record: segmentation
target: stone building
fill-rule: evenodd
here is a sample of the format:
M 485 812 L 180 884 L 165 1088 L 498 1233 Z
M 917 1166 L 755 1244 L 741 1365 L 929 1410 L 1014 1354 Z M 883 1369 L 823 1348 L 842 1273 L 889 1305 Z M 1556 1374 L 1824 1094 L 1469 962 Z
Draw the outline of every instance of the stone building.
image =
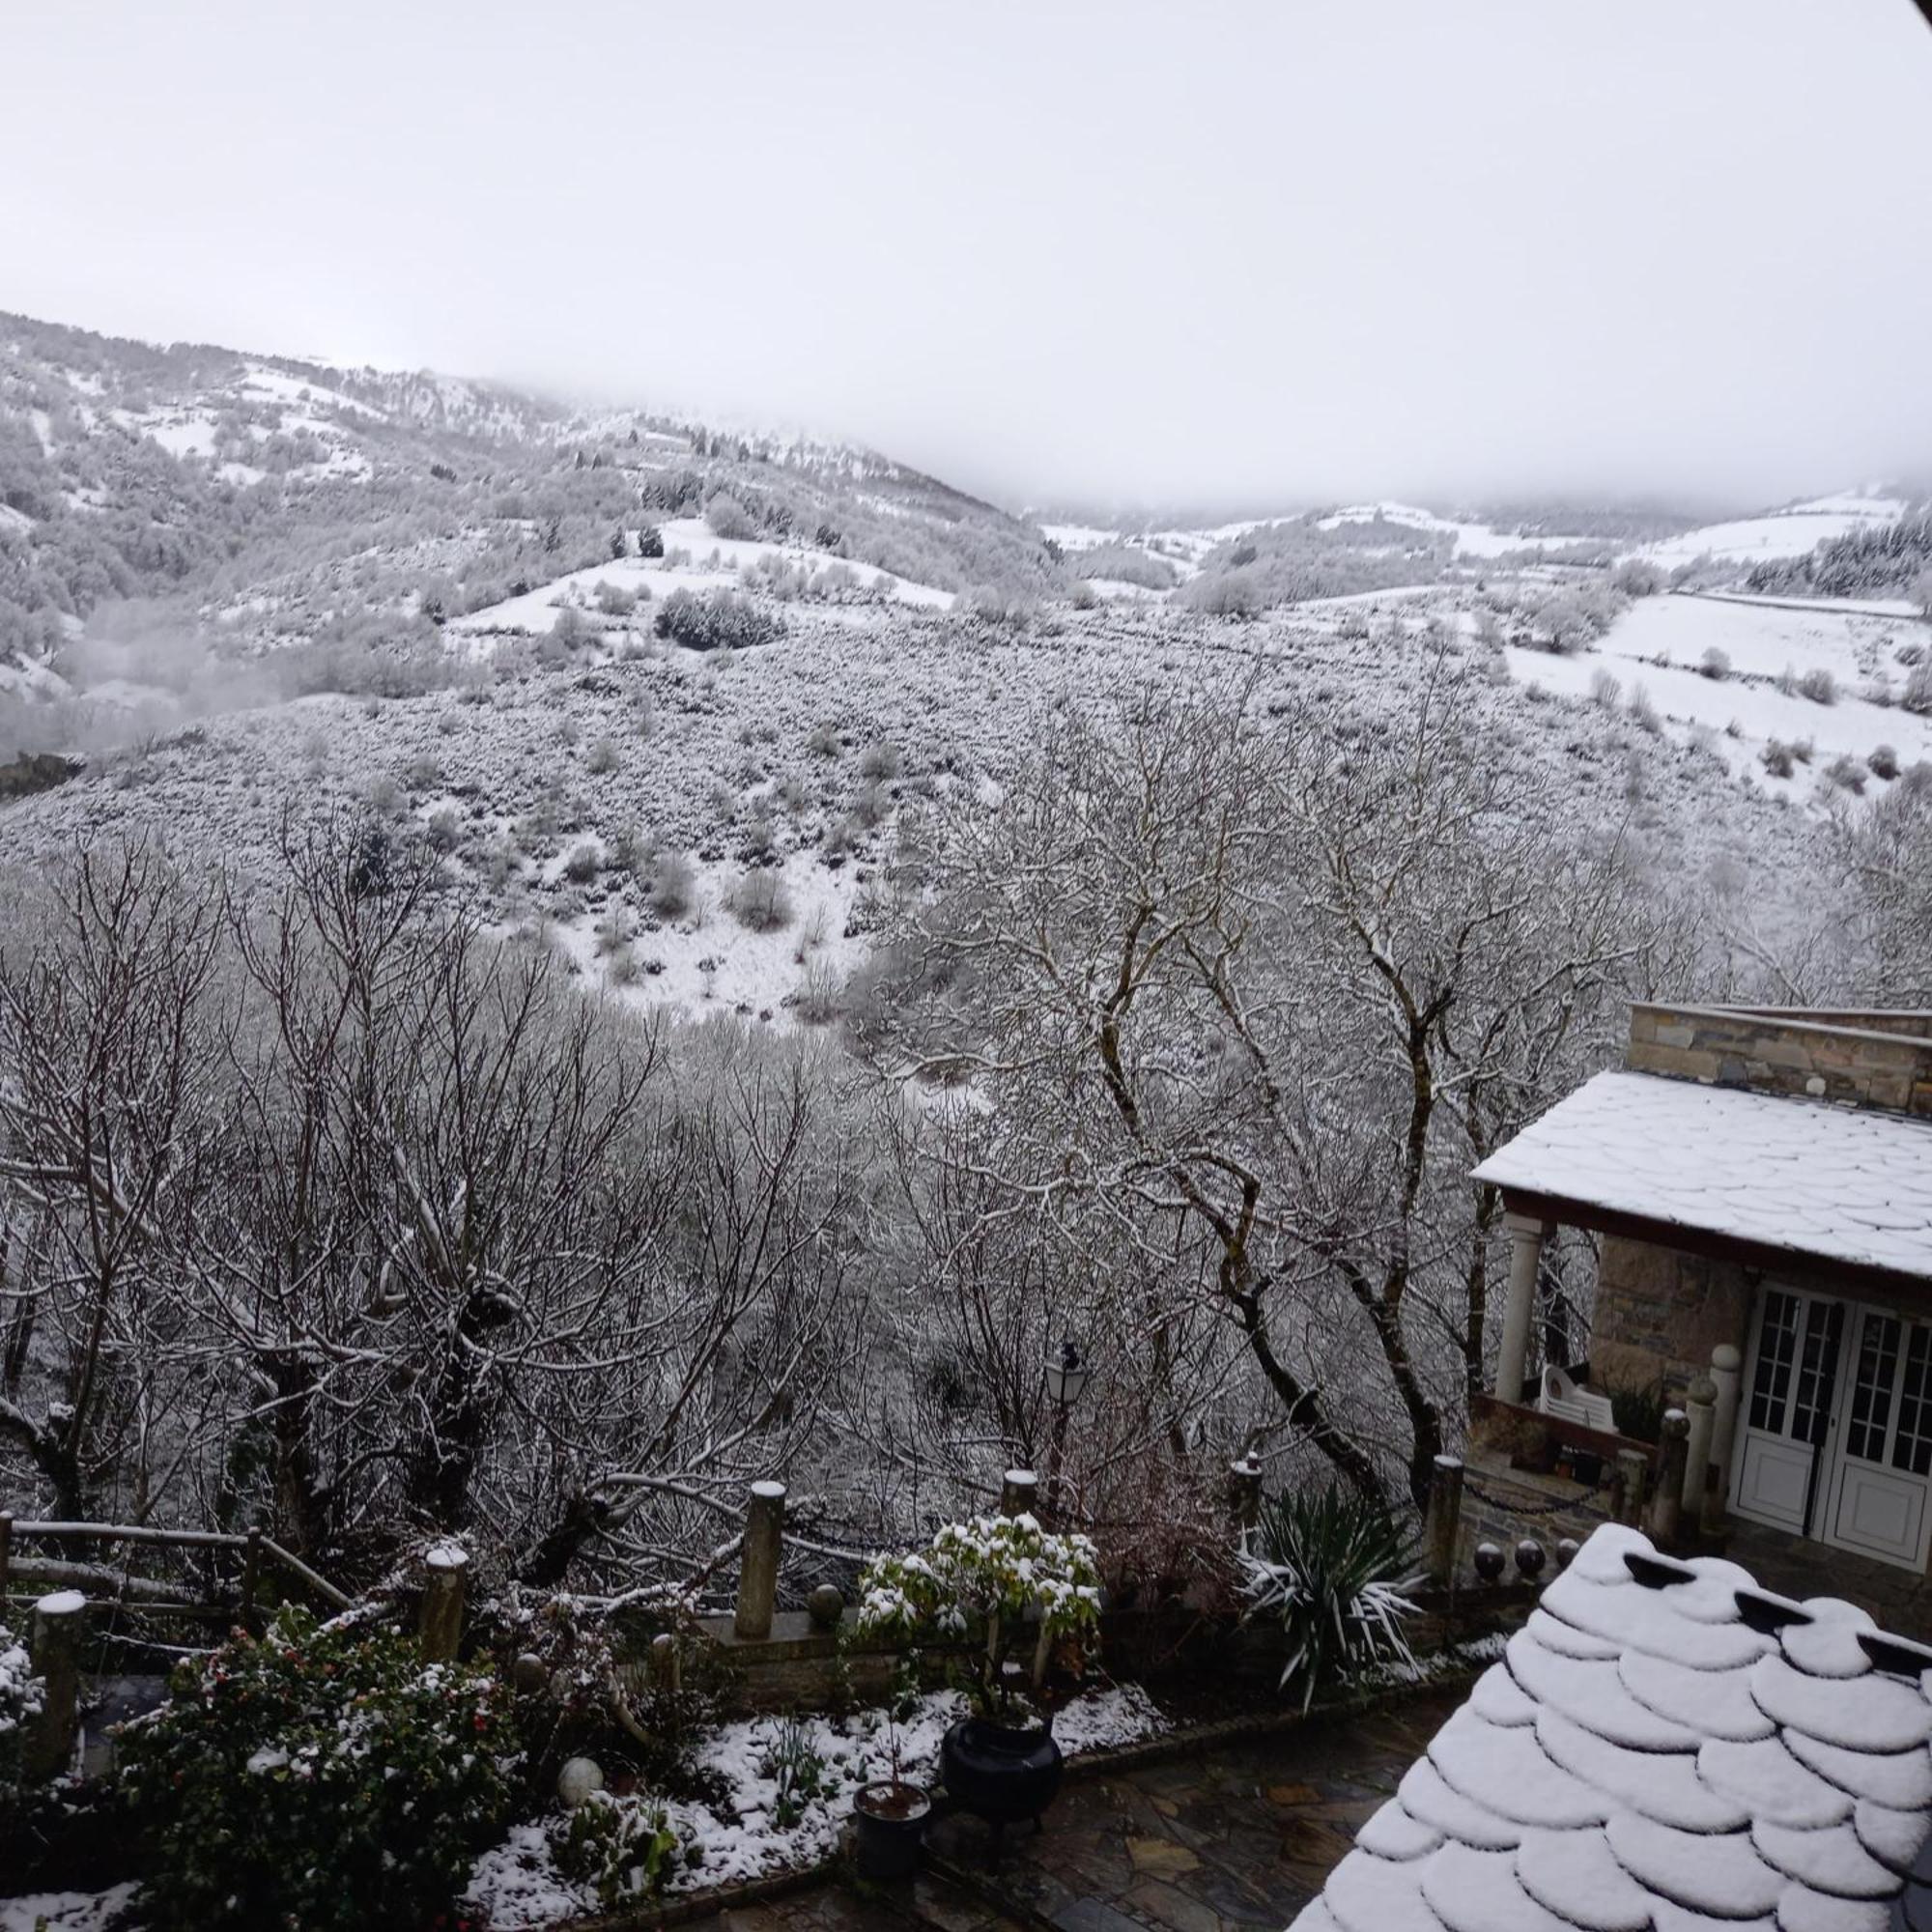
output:
M 1695 1435 L 1686 1503 L 1707 1493 L 1720 1515 L 1924 1576 L 1932 1547 L 1932 1013 L 1645 1006 L 1634 1008 L 1625 1069 L 1597 1075 L 1481 1165 L 1474 1178 L 1500 1189 L 1514 1246 L 1493 1405 L 1478 1419 L 1477 1441 L 1502 1439 L 1535 1404 L 1538 1382 L 1529 1381 L 1543 1244 L 1560 1226 L 1590 1231 L 1601 1254 L 1588 1364 L 1562 1364 L 1598 1390 L 1661 1388 L 1667 1401 L 1717 1397 L 1707 1454 Z

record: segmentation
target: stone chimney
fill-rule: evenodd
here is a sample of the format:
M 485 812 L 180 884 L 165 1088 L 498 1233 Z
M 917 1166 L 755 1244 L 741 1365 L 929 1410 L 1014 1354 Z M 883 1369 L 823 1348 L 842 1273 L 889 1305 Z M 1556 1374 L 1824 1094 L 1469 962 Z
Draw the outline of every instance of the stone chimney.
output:
M 1797 1097 L 1808 1097 L 1932 1119 L 1932 1012 L 1676 1006 L 1634 1004 L 1626 1064 L 1633 1070 Z

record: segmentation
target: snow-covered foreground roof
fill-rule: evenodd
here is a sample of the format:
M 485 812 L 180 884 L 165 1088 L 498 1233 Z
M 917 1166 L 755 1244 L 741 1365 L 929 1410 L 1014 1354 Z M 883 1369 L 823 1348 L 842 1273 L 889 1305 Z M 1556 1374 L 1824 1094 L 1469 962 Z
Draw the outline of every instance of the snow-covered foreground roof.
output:
M 1611 1524 L 1599 1529 L 1378 1813 L 1292 1932 L 1884 1932 L 1884 1927 L 1932 1925 L 1932 1885 L 1910 1876 L 1932 1832 L 1932 1651 L 1881 1637 L 1864 1611 L 1832 1598 L 1796 1605 L 1757 1592 L 1747 1571 L 1716 1557 L 1671 1562 L 1635 1532 Z
M 1605 1072 L 1596 1076 L 1475 1169 L 1474 1178 L 1484 1182 L 1815 1258 L 1932 1278 L 1932 1121 L 1633 1072 Z

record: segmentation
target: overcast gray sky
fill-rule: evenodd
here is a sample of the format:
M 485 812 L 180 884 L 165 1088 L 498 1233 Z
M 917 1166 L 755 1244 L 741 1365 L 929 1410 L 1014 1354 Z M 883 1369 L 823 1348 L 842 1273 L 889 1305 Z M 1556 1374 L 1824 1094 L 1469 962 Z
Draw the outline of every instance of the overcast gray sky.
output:
M 1932 34 L 1908 0 L 1259 0 L 1247 5 L 844 4 L 481 0 L 262 6 L 259 0 L 0 0 L 0 306 L 115 331 L 486 374 L 846 434 L 1014 502 L 1078 497 L 1255 504 L 1376 492 L 1452 495 L 1520 485 L 1704 490 L 1758 501 L 1932 464 Z

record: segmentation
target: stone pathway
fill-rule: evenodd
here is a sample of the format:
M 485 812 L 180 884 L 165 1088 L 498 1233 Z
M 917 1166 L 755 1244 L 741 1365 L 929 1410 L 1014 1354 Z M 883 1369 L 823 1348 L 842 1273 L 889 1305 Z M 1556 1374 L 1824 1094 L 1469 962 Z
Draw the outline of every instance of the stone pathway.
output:
M 901 1932 L 908 1918 L 944 1932 L 1018 1932 L 1049 1926 L 1072 1932 L 1280 1932 L 1320 1888 L 1362 1823 L 1381 1804 L 1466 1691 L 1419 1696 L 1384 1712 L 1339 1721 L 1319 1720 L 1272 1737 L 1118 1773 L 1068 1778 L 1041 1832 L 1009 1832 L 996 1864 L 989 1829 L 963 1815 L 946 1818 L 930 1833 L 931 1868 L 905 1898 L 868 1897 L 836 1885 L 704 1921 L 700 1932 Z

